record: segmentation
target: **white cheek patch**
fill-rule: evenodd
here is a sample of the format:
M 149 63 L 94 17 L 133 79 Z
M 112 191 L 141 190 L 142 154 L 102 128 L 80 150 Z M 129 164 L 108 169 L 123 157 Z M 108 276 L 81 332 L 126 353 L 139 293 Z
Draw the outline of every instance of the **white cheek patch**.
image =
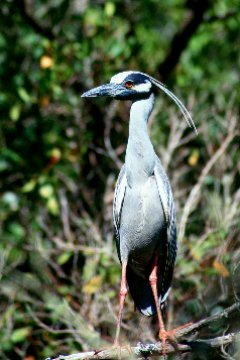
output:
M 139 72 L 129 71 L 123 71 L 125 72 L 121 72 L 113 76 L 110 81 L 111 84 L 116 84 L 116 85 L 120 84 L 124 84 L 124 81 L 131 81 L 131 77 L 128 76 L 131 75 L 135 74 L 140 75 L 145 75 L 146 78 L 146 75 L 144 74 Z M 136 84 L 134 84 L 134 76 L 133 78 L 133 85 L 132 90 L 134 90 L 138 93 L 147 93 L 151 90 L 152 84 L 152 83 L 145 78 L 141 79 L 142 80 L 136 79 L 140 82 Z M 144 82 L 140 83 L 141 80 Z
M 150 81 L 147 81 L 141 84 L 134 85 L 133 89 L 137 91 L 138 93 L 142 93 L 146 92 L 146 93 L 150 91 L 151 87 L 152 86 Z
M 121 84 L 127 76 L 133 73 L 132 71 L 126 71 L 119 73 L 115 75 L 111 78 L 110 83 L 119 84 Z

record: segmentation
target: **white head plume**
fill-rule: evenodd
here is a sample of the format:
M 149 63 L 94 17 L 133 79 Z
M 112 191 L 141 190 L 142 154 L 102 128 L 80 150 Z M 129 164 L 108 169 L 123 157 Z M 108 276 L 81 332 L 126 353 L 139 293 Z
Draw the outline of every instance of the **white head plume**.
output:
M 198 133 L 198 132 L 194 122 L 189 112 L 183 104 L 176 95 L 171 92 L 166 86 L 156 79 L 150 76 L 149 77 L 152 83 L 160 89 L 172 99 L 176 104 L 179 108 L 183 115 L 188 125 L 188 126 L 194 130 L 197 135 Z
M 117 74 L 112 77 L 110 83 L 120 84 L 130 75 L 135 73 L 136 74 L 141 74 L 148 78 L 151 82 L 153 84 L 161 90 L 173 100 L 179 108 L 185 119 L 189 127 L 193 129 L 197 135 L 199 133 L 198 132 L 194 122 L 189 112 L 184 105 L 177 96 L 173 93 L 162 83 L 161 82 L 145 73 L 137 71 L 124 71 Z M 138 90 L 142 90 L 141 85 L 138 85 Z M 137 87 L 136 85 L 136 89 L 137 91 Z M 147 84 L 146 87 L 147 89 Z

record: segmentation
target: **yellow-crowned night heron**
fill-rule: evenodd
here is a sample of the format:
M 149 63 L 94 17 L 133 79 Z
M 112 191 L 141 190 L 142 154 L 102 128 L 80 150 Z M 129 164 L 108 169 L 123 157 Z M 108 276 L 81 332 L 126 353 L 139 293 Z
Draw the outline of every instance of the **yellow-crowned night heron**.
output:
M 159 336 L 164 346 L 171 333 L 165 330 L 161 309 L 169 293 L 172 279 L 177 247 L 176 240 L 176 221 L 173 197 L 169 181 L 160 161 L 154 150 L 147 131 L 147 124 L 154 105 L 154 96 L 158 88 L 168 95 L 177 104 L 190 127 L 197 131 L 190 114 L 180 100 L 161 83 L 148 75 L 137 71 L 126 71 L 113 76 L 109 84 L 102 85 L 83 94 L 82 97 L 99 97 L 103 96 L 112 97 L 119 100 L 131 100 L 132 104 L 130 112 L 129 133 L 125 161 L 118 178 L 115 193 L 113 208 L 113 216 L 116 233 L 116 241 L 118 254 L 122 267 L 122 276 L 120 294 L 120 304 L 115 341 L 115 345 L 119 345 L 119 337 L 124 303 L 127 292 L 127 284 L 136 306 L 142 314 L 149 316 L 157 312 L 159 324 Z

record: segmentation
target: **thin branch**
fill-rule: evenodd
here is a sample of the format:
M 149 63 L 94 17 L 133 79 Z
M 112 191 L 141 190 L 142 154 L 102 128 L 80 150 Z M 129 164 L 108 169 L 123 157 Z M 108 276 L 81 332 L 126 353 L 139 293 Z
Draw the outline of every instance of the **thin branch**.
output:
M 201 173 L 198 181 L 192 189 L 184 206 L 181 220 L 179 230 L 179 242 L 181 242 L 184 236 L 187 220 L 191 212 L 198 202 L 199 200 L 200 191 L 206 177 L 208 175 L 212 168 L 219 159 L 224 153 L 229 145 L 235 137 L 237 135 L 237 131 L 234 129 L 232 129 L 219 148 L 215 153 L 209 160 L 203 169 Z
M 60 237 L 56 236 L 52 237 L 53 242 L 57 245 L 58 249 L 66 251 L 72 251 L 76 252 L 77 251 L 82 252 L 89 255 L 90 254 L 97 254 L 95 253 L 104 254 L 109 254 L 109 256 L 111 256 L 110 249 L 109 251 L 108 247 L 102 247 L 79 245 L 64 242 Z M 47 251 L 51 253 L 55 253 L 55 249 L 51 249 Z
M 73 237 L 73 233 L 72 235 L 69 219 L 69 206 L 65 192 L 64 188 L 59 191 L 59 196 L 61 208 L 61 219 L 63 227 L 63 231 L 64 235 L 68 242 L 69 243 L 73 243 L 74 238 Z
M 112 160 L 117 165 L 118 169 L 121 169 L 122 165 L 123 165 L 121 161 L 118 157 L 116 151 L 113 149 L 110 138 L 110 133 L 112 125 L 112 118 L 113 120 L 115 113 L 116 115 L 117 107 L 117 102 L 113 102 L 109 107 L 106 112 L 105 120 L 105 124 L 104 141 L 107 152 L 107 153 Z
M 193 323 L 183 328 L 176 332 L 176 336 L 177 338 L 181 338 L 184 336 L 194 332 L 215 322 L 221 319 L 228 318 L 231 313 L 232 315 L 232 313 L 240 310 L 240 300 L 229 307 L 225 309 L 221 312 L 208 317 L 201 320 L 195 323 Z
M 42 328 L 48 332 L 50 333 L 57 334 L 72 334 L 76 333 L 76 330 L 74 329 L 56 329 L 50 326 L 45 323 L 36 315 L 34 311 L 33 312 L 29 306 L 28 305 L 28 310 L 30 314 L 33 319 L 37 324 L 40 328 Z

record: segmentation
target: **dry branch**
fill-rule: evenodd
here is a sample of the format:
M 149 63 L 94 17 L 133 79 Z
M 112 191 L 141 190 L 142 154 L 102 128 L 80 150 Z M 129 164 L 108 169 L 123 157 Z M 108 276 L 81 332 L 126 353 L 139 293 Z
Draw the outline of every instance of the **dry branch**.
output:
M 206 164 L 201 173 L 198 181 L 192 189 L 190 193 L 183 209 L 179 229 L 178 240 L 180 244 L 183 239 L 188 218 L 191 212 L 196 206 L 199 200 L 200 192 L 205 179 L 215 164 L 225 152 L 228 147 L 238 133 L 235 127 L 236 125 L 236 118 L 231 125 L 232 128 L 227 136 L 221 144 L 219 148 L 209 160 Z
M 55 359 L 49 358 L 45 359 L 47 360 L 86 360 L 109 359 L 117 359 L 121 358 L 121 360 L 126 359 L 142 359 L 153 356 L 161 355 L 162 348 L 160 343 L 152 344 L 146 344 L 146 345 L 139 343 L 136 347 L 123 346 L 120 348 L 109 347 L 109 349 L 105 349 L 101 351 L 95 351 L 95 350 L 87 352 L 78 353 L 70 355 L 64 356 L 61 355 Z M 179 344 L 179 351 L 183 352 L 190 351 L 191 347 L 187 345 L 183 345 Z M 168 355 L 177 351 L 170 345 L 168 345 L 166 351 Z
M 229 315 L 240 310 L 240 300 L 220 313 L 219 313 L 201 320 L 195 323 L 189 325 L 181 329 L 176 332 L 176 339 L 179 341 L 177 352 L 169 343 L 166 350 L 166 354 L 177 353 L 175 352 L 182 353 L 194 351 L 194 347 L 201 345 L 207 346 L 210 348 L 220 348 L 224 345 L 230 344 L 236 342 L 240 342 L 240 330 L 235 333 L 231 333 L 210 339 L 204 339 L 184 340 L 180 341 L 179 340 L 185 336 L 195 332 L 208 325 L 223 318 L 228 318 Z M 113 359 L 118 359 L 120 355 L 121 359 L 128 359 L 132 358 L 139 359 L 144 359 L 149 358 L 152 356 L 161 355 L 162 348 L 160 342 L 153 344 L 146 344 L 138 343 L 136 347 L 124 346 L 120 348 L 116 348 L 109 346 L 109 348 L 78 353 L 70 355 L 60 355 L 52 360 L 80 360 Z M 45 360 L 51 360 L 49 358 Z

